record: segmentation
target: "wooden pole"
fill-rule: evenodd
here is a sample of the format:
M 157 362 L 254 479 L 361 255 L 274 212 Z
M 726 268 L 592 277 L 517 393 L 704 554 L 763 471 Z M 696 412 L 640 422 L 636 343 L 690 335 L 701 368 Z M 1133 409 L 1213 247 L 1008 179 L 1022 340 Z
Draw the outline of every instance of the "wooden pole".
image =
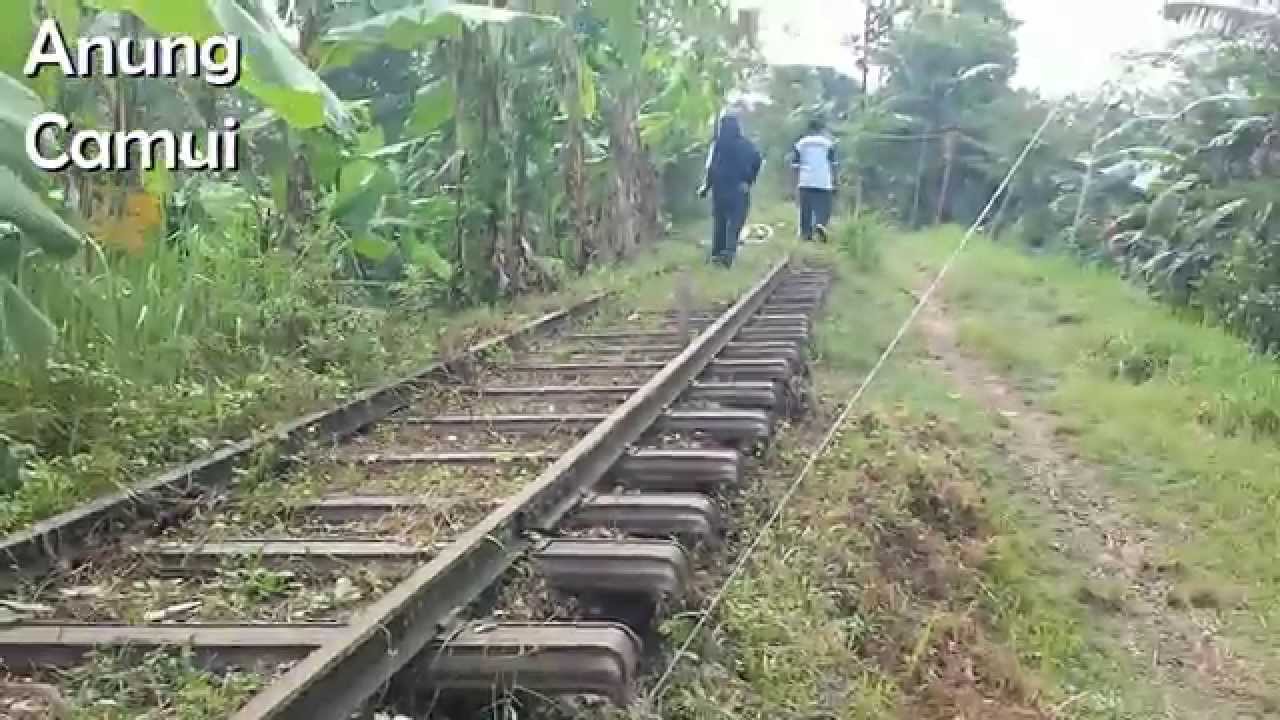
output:
M 935 223 L 942 224 L 948 205 L 948 198 L 955 155 L 955 130 L 949 128 L 944 135 L 944 169 L 936 212 Z

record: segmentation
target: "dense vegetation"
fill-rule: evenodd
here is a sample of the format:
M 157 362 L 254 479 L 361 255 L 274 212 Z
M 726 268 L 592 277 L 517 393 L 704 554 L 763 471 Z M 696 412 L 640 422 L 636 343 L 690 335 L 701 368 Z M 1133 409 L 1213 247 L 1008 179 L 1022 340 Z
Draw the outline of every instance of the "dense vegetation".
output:
M 0 429 L 0 529 L 63 509 L 66 503 L 191 454 L 430 356 L 439 340 L 432 334 L 462 308 L 508 301 L 530 291 L 555 289 L 592 268 L 630 257 L 662 237 L 680 198 L 693 194 L 713 114 L 751 60 L 750 38 L 723 3 L 703 0 L 531 0 L 477 4 L 419 0 L 308 0 L 286 3 L 227 0 L 18 0 L 0 34 Z M 80 129 L 218 131 L 227 115 L 241 119 L 243 155 L 237 172 L 147 171 L 40 174 L 25 157 L 23 137 L 31 118 L 45 108 L 67 115 Z M 210 86 L 200 79 L 63 78 L 55 66 L 29 81 L 21 71 L 41 20 L 56 17 L 67 38 L 236 35 L 244 45 L 243 78 L 236 92 Z
M 770 157 L 779 157 L 809 115 L 825 115 L 843 141 L 845 206 L 881 211 L 908 227 L 945 221 L 973 222 L 1034 130 L 1052 109 L 1059 114 L 985 224 L 996 237 L 1013 238 L 1032 248 L 1071 252 L 1088 262 L 1113 267 L 1194 318 L 1226 326 L 1265 352 L 1280 349 L 1280 257 L 1277 253 L 1277 115 L 1280 103 L 1280 13 L 1248 3 L 1169 3 L 1164 12 L 1170 19 L 1197 23 L 1207 29 L 1166 52 L 1129 59 L 1132 75 L 1153 66 L 1174 72 L 1173 83 L 1151 90 L 1121 78 L 1093 95 L 1052 102 L 1008 86 L 1017 64 L 1012 21 L 998 0 L 961 0 L 945 3 L 872 3 L 871 34 L 854 38 L 851 50 L 866 58 L 871 87 L 824 70 L 776 68 L 763 89 L 778 102 L 757 113 L 756 126 L 773 144 Z
M 723 4 L 689 0 L 532 0 L 483 4 L 386 0 L 293 2 L 282 15 L 267 1 L 22 0 L 14 21 L 0 31 L 0 410 L 0 527 L 56 512 L 64 499 L 109 486 L 377 378 L 439 350 L 436 332 L 464 307 L 489 306 L 534 291 L 558 288 L 590 269 L 632 257 L 692 210 L 710 120 L 732 87 L 761 90 L 772 100 L 748 116 L 748 130 L 765 148 L 772 190 L 786 191 L 785 151 L 811 115 L 826 116 L 842 143 L 841 205 L 855 216 L 880 215 L 907 226 L 973 221 L 1046 113 L 1059 115 L 985 223 L 995 237 L 1114 268 L 1195 318 L 1226 326 L 1266 352 L 1280 348 L 1280 282 L 1274 177 L 1280 43 L 1269 11 L 1171 2 L 1167 14 L 1206 25 L 1210 31 L 1169 52 L 1131 62 L 1176 69 L 1178 81 L 1151 92 L 1117 82 L 1095 96 L 1052 103 L 1009 85 L 1017 66 L 1015 23 L 998 0 L 870 2 L 865 30 L 849 39 L 863 76 L 793 66 L 759 72 L 751 25 Z M 42 108 L 55 109 L 85 128 L 211 130 L 227 115 L 242 119 L 245 151 L 237 173 L 34 173 L 20 149 L 26 122 Z M 37 25 L 46 16 L 58 17 L 68 37 L 236 33 L 247 43 L 244 79 L 236 93 L 210 87 L 198 80 L 63 79 L 48 70 L 29 82 L 20 72 Z

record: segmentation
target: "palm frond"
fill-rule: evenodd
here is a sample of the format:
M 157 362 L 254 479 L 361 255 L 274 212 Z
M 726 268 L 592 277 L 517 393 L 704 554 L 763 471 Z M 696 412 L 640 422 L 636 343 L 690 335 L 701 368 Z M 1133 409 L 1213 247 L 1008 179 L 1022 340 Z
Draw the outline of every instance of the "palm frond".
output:
M 1233 34 L 1249 30 L 1263 30 L 1280 36 L 1280 0 L 1204 0 L 1197 2 L 1178 0 L 1165 0 L 1164 15 L 1167 19 L 1177 22 L 1190 24 L 1228 34 Z

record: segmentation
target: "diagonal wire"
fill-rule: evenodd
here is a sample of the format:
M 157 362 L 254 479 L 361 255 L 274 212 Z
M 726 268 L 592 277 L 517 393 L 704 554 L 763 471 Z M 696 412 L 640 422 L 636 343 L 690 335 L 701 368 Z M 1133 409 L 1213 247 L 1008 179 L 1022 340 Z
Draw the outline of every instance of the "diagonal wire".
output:
M 839 416 L 781 499 L 750 544 L 740 555 L 728 576 L 700 616 L 699 620 L 675 654 L 662 675 L 646 697 L 646 704 L 651 706 L 662 694 L 679 663 L 687 654 L 688 649 L 718 607 L 727 592 L 754 554 L 763 539 L 770 531 L 791 499 L 829 447 L 837 434 L 913 324 L 954 263 L 962 253 L 977 229 L 984 221 L 1044 132 L 1060 111 L 1060 105 L 1053 108 L 1012 165 L 999 186 L 934 278 L 868 374 L 852 395 Z

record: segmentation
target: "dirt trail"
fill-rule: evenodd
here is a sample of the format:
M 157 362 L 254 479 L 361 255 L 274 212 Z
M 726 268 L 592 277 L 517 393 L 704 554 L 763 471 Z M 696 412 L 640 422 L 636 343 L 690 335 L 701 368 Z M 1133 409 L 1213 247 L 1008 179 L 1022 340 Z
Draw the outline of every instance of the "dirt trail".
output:
M 1180 597 L 1178 568 L 1161 562 L 1163 543 L 1160 530 L 1145 524 L 1127 511 L 1123 500 L 1110 491 L 1105 469 L 1082 461 L 1059 433 L 1054 416 L 1039 409 L 1009 380 L 993 372 L 984 362 L 959 350 L 954 323 L 944 300 L 935 298 L 920 315 L 920 330 L 927 340 L 931 361 L 952 380 L 957 391 L 1004 418 L 997 444 L 1011 462 L 1021 467 L 1022 487 L 1012 489 L 1037 509 L 1054 541 L 1053 546 L 1071 570 L 1062 579 L 1080 586 L 1079 599 L 1091 605 L 1099 627 L 1132 655 L 1145 683 L 1163 705 L 1164 717 L 1182 720 L 1280 718 L 1280 709 L 1266 679 L 1232 651 L 1230 639 L 1223 636 L 1215 608 L 1176 607 L 1169 599 Z M 1194 594 L 1189 605 L 1221 604 L 1222 598 L 1198 599 Z

